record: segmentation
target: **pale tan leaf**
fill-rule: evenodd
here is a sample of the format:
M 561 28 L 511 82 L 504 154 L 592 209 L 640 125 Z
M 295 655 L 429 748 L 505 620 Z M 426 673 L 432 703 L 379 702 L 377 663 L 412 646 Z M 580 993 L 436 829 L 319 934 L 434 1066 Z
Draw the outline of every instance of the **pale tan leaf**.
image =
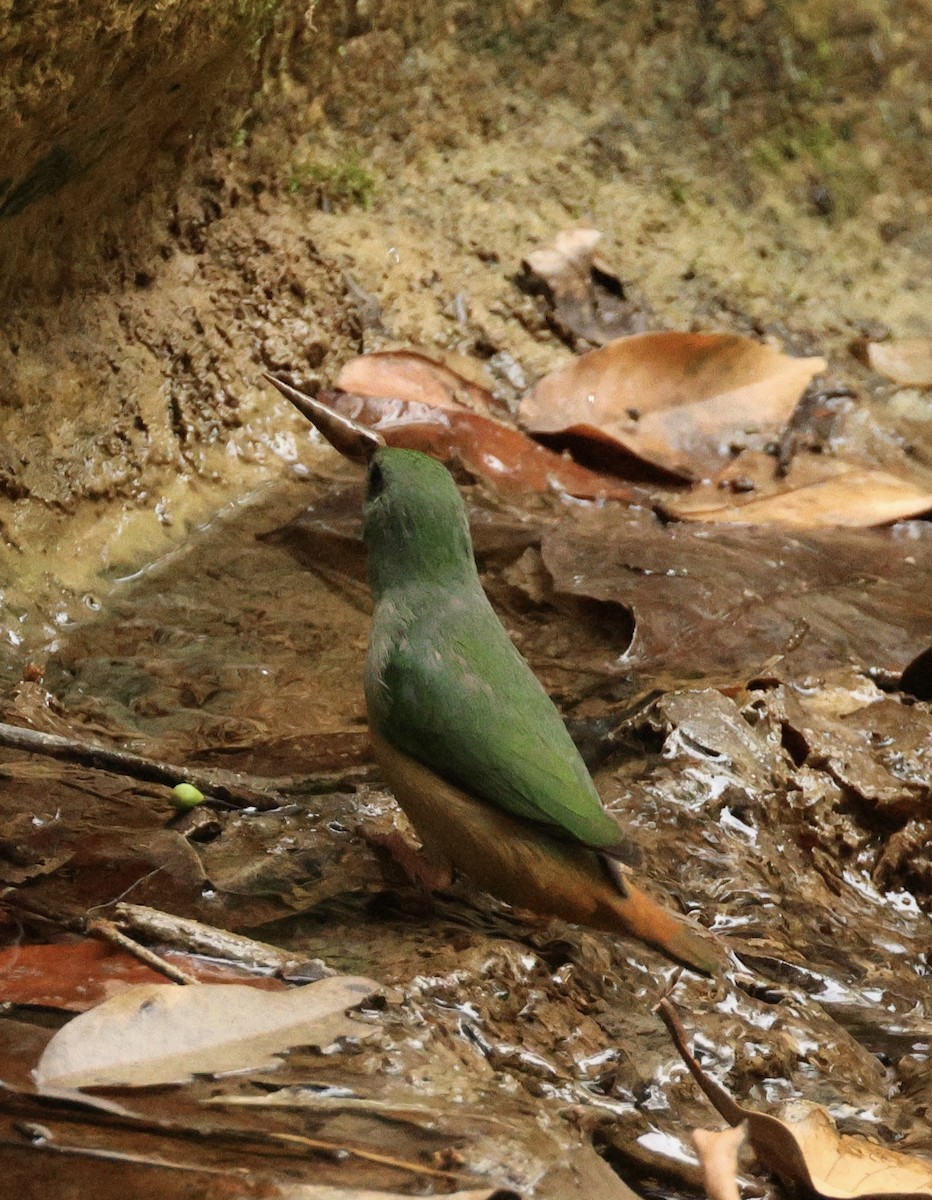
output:
M 818 1105 L 798 1101 L 784 1106 L 781 1111 L 782 1123 L 799 1148 L 809 1177 L 800 1181 L 823 1196 L 844 1200 L 869 1196 L 932 1195 L 932 1162 L 877 1144 L 857 1136 L 839 1134 L 829 1114 Z M 761 1152 L 755 1143 L 755 1150 L 761 1158 Z
M 802 1187 L 827 1200 L 896 1200 L 907 1197 L 932 1197 L 932 1162 L 855 1136 L 839 1134 L 829 1114 L 820 1106 L 799 1100 L 783 1106 L 780 1117 L 757 1112 L 737 1104 L 721 1085 L 705 1073 L 688 1046 L 685 1032 L 671 1003 L 663 999 L 657 1009 L 693 1077 L 721 1115 L 734 1126 L 746 1121 L 747 1137 L 760 1163 L 789 1184 Z
M 797 485 L 788 482 L 768 495 L 740 497 L 710 488 L 665 501 L 664 509 L 683 520 L 746 524 L 770 524 L 798 528 L 816 528 L 821 526 L 874 527 L 921 515 L 932 510 L 932 492 L 916 483 L 881 470 L 849 464 L 835 463 L 830 466 L 826 463 L 826 477 L 819 479 L 810 479 Z
M 718 469 L 728 457 L 734 440 L 776 431 L 787 421 L 807 384 L 826 366 L 822 358 L 791 358 L 751 339 L 732 334 L 663 332 L 640 334 L 616 340 L 573 361 L 542 378 L 521 404 L 520 417 L 531 433 L 568 435 L 614 445 L 656 466 L 690 480 Z
M 551 244 L 530 252 L 525 259 L 526 266 L 551 286 L 571 290 L 582 287 L 580 280 L 587 276 L 595 249 L 602 236 L 600 231 L 587 227 L 578 227 L 558 232 Z
M 703 1181 L 709 1200 L 741 1200 L 737 1179 L 738 1171 L 738 1152 L 746 1139 L 747 1125 L 743 1124 L 723 1130 L 695 1129 L 691 1136 L 698 1153 L 703 1175 Z
M 491 392 L 451 368 L 415 351 L 395 350 L 361 355 L 348 361 L 341 370 L 334 385 L 338 390 L 372 398 L 397 399 L 439 407 L 466 408 L 487 416 L 493 406 Z
M 50 1040 L 34 1073 L 39 1088 L 55 1089 L 100 1086 L 145 1086 L 186 1081 L 194 1074 L 217 1074 L 274 1064 L 276 1054 L 296 1045 L 326 1046 L 343 1036 L 366 1037 L 374 1027 L 346 1015 L 347 1009 L 360 1003 L 380 986 L 362 977 L 336 976 L 283 992 L 266 992 L 240 985 L 142 985 L 126 991 L 73 1019 Z
M 869 365 L 875 371 L 902 385 L 919 388 L 932 387 L 932 337 L 915 337 L 867 344 L 866 351 Z

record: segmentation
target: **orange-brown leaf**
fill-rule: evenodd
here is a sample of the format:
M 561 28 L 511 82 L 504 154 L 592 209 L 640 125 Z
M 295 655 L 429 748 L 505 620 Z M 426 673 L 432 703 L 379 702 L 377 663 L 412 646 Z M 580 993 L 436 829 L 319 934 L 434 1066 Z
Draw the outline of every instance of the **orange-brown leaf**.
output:
M 520 416 L 531 433 L 566 434 L 615 445 L 660 468 L 689 479 L 718 470 L 729 455 L 731 444 L 737 439 L 743 443 L 749 435 L 772 433 L 786 422 L 809 381 L 826 366 L 822 358 L 791 358 L 749 338 L 730 334 L 661 332 L 640 334 L 618 340 L 578 358 L 541 379 L 521 405 Z
M 341 413 L 379 432 L 390 446 L 420 450 L 446 462 L 460 460 L 472 474 L 487 478 L 499 491 L 515 493 L 558 491 L 580 498 L 635 499 L 633 491 L 609 477 L 586 469 L 538 444 L 519 431 L 496 420 L 459 407 L 441 407 L 405 399 L 368 397 L 345 392 L 327 392 L 320 398 Z
M 415 351 L 384 351 L 358 356 L 344 365 L 335 383 L 337 389 L 359 395 L 389 399 L 395 398 L 440 407 L 466 408 L 486 415 L 494 405 L 490 392 L 452 369 Z
M 164 977 L 128 953 L 115 949 L 89 937 L 80 941 L 16 946 L 0 951 L 0 1001 L 82 1012 L 127 989 L 146 983 L 160 984 L 165 982 Z M 203 982 L 220 983 L 238 983 L 269 990 L 278 990 L 286 986 L 279 980 L 264 976 L 252 976 L 243 969 L 210 962 L 185 953 L 168 951 L 164 955 L 167 961 Z

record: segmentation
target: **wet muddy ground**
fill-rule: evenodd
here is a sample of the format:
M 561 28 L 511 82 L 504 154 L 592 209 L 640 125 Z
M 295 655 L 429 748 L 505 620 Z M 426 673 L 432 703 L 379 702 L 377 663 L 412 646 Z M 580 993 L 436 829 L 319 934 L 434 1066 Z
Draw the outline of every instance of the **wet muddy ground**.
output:
M 669 1195 L 696 1188 L 699 1177 L 687 1130 L 715 1122 L 651 1007 L 667 990 L 697 1040 L 701 1062 L 751 1107 L 799 1096 L 826 1105 L 843 1129 L 930 1150 L 923 1078 L 930 1037 L 928 955 L 932 874 L 925 837 L 932 721 L 928 706 L 878 688 L 922 648 L 930 620 L 914 584 L 928 568 L 932 545 L 924 523 L 836 537 L 838 580 L 826 564 L 818 535 L 766 530 L 687 530 L 615 504 L 592 510 L 557 501 L 512 510 L 472 488 L 474 528 L 486 585 L 519 645 L 559 700 L 596 772 L 600 792 L 643 855 L 641 871 L 735 952 L 729 976 L 704 982 L 633 943 L 555 923 L 529 922 L 459 882 L 452 893 L 427 899 L 374 843 L 403 821 L 369 764 L 361 684 L 368 620 L 354 481 L 297 480 L 261 490 L 200 529 L 160 562 L 118 583 L 98 610 L 65 625 L 7 707 L 7 719 L 97 739 L 167 761 L 225 767 L 274 780 L 293 803 L 269 814 L 221 810 L 174 817 L 167 789 L 7 753 L 3 877 L 49 905 L 89 911 L 121 899 L 244 931 L 348 973 L 373 977 L 387 988 L 379 1036 L 359 1056 L 314 1059 L 313 1075 L 393 1105 L 428 1104 L 465 1135 L 465 1166 L 526 1189 L 591 1137 L 625 1180 L 646 1193 Z M 731 621 L 731 655 L 712 641 L 724 554 L 759 598 Z M 687 576 L 694 591 L 665 606 L 644 563 L 701 552 Z M 867 568 L 883 561 L 884 602 L 873 604 Z M 471 1122 L 502 1121 L 487 1154 Z M 342 777 L 344 786 L 321 796 L 312 773 Z M 802 612 L 810 616 L 809 634 L 787 644 Z M 909 589 L 913 607 L 895 603 L 899 586 Z M 605 578 L 626 580 L 606 601 Z M 528 1142 L 531 1113 L 544 1143 Z
M 330 56 L 325 97 L 297 35 L 276 65 L 283 78 L 187 172 L 175 200 L 142 239 L 112 240 L 95 287 L 10 314 L 0 360 L 8 405 L 0 465 L 0 673 L 4 719 L 190 766 L 229 768 L 285 794 L 288 806 L 261 814 L 218 808 L 177 817 L 167 788 L 4 750 L 0 756 L 0 880 L 60 913 L 94 913 L 121 899 L 236 929 L 383 984 L 370 1039 L 327 1055 L 296 1051 L 277 1073 L 116 1098 L 149 1118 L 198 1123 L 209 1099 L 214 1144 L 85 1123 L 84 1143 L 222 1167 L 220 1099 L 277 1104 L 278 1128 L 371 1147 L 442 1171 L 434 1177 L 382 1162 L 311 1157 L 314 1181 L 410 1192 L 500 1183 L 544 1196 L 623 1195 L 622 1178 L 644 1195 L 681 1196 L 701 1187 L 688 1129 L 717 1123 L 652 1008 L 669 991 L 708 1071 L 752 1108 L 799 1096 L 826 1105 L 841 1129 L 929 1153 L 932 714 L 927 701 L 898 690 L 899 674 L 931 641 L 929 521 L 876 530 L 809 532 L 664 523 L 647 508 L 496 499 L 483 485 L 467 487 L 482 576 L 501 617 L 568 719 L 605 799 L 643 855 L 640 872 L 734 952 L 731 974 L 705 982 L 632 943 L 515 914 L 460 883 L 433 898 L 413 890 L 380 843 L 402 820 L 370 761 L 360 684 L 370 612 L 358 526 L 359 482 L 261 382 L 264 369 L 327 385 L 357 351 L 408 343 L 449 358 L 512 407 L 531 381 L 571 355 L 540 302 L 520 284 L 522 258 L 570 225 L 591 224 L 628 291 L 632 328 L 737 330 L 828 361 L 827 383 L 853 387 L 848 427 L 881 463 L 890 447 L 929 467 L 928 393 L 882 380 L 849 352 L 853 338 L 923 333 L 927 319 L 928 192 L 920 175 L 922 17 L 911 9 L 901 32 L 872 4 L 826 41 L 825 78 L 756 26 L 755 4 L 698 19 L 645 6 L 621 34 L 607 7 L 577 3 L 556 17 L 533 5 L 504 6 L 498 29 L 462 16 L 427 50 L 390 28 L 361 29 Z M 63 1014 L 50 1004 L 4 1010 L 1 1077 L 29 1089 L 29 1068 Z M 91 1162 L 96 1191 L 185 1195 L 159 1167 L 154 1185 L 120 1164 Z M 35 915 L 11 909 L 0 929 L 6 948 L 70 937 Z M 247 1195 L 309 1168 L 268 1149 L 237 1185 Z M 85 1182 L 74 1159 L 44 1156 L 43 1195 Z M 38 1151 L 14 1128 L 3 1150 L 27 1193 Z M 772 1178 L 747 1168 L 745 1195 L 777 1194 Z M 750 43 L 769 69 L 746 66 Z

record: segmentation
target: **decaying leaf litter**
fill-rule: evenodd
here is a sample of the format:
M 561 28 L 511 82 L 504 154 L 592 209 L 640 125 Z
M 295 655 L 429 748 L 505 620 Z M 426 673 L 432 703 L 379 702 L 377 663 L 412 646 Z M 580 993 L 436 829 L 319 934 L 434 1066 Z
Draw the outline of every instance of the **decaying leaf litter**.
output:
M 610 1174 L 587 1147 L 592 1136 L 626 1179 L 677 1191 L 700 1178 L 685 1133 L 706 1118 L 651 1008 L 664 986 L 701 1022 L 711 1063 L 727 1073 L 733 1093 L 756 1100 L 794 1094 L 825 1105 L 847 1127 L 929 1149 L 922 1107 L 913 1097 L 929 1034 L 924 979 L 932 870 L 925 860 L 932 717 L 897 691 L 901 672 L 929 646 L 927 524 L 838 531 L 836 506 L 805 505 L 806 520 L 780 521 L 779 437 L 796 401 L 784 400 L 779 419 L 750 426 L 739 402 L 726 409 L 741 428 L 707 440 L 732 498 L 770 487 L 771 517 L 756 512 L 754 525 L 673 524 L 683 460 L 650 458 L 632 508 L 606 498 L 632 486 L 613 474 L 633 446 L 592 465 L 596 503 L 582 503 L 559 469 L 523 473 L 541 452 L 515 431 L 504 493 L 489 483 L 503 474 L 482 422 L 510 431 L 509 406 L 481 395 L 480 425 L 437 420 L 436 409 L 477 413 L 477 387 L 403 353 L 387 364 L 446 392 L 440 400 L 382 383 L 377 418 L 357 359 L 335 385 L 396 438 L 439 449 L 465 479 L 486 586 L 517 642 L 561 705 L 597 770 L 601 794 L 642 853 L 650 875 L 728 942 L 742 965 L 730 979 L 674 978 L 650 952 L 575 929 L 530 923 L 461 884 L 430 904 L 411 890 L 381 846 L 401 820 L 385 793 L 357 773 L 367 759 L 360 685 L 366 628 L 356 485 L 305 484 L 312 506 L 295 522 L 295 489 L 275 489 L 202 532 L 186 549 L 122 588 L 98 619 L 79 626 L 11 698 L 9 720 L 109 741 L 160 760 L 222 765 L 274 781 L 293 803 L 261 815 L 221 808 L 178 818 L 165 789 L 11 754 L 3 768 L 22 812 L 4 846 L 5 879 L 52 912 L 94 911 L 120 898 L 259 936 L 345 975 L 367 974 L 385 989 L 367 1017 L 376 1031 L 333 1054 L 292 1052 L 277 1071 L 209 1085 L 225 1117 L 196 1118 L 205 1083 L 163 1100 L 143 1092 L 118 1096 L 127 1148 L 153 1137 L 177 1165 L 192 1165 L 178 1146 L 196 1125 L 204 1137 L 343 1154 L 332 1178 L 354 1187 L 418 1181 L 445 1190 L 485 1181 L 553 1195 L 609 1186 Z M 9 906 L 11 947 L 48 936 L 49 918 Z M 908 464 L 914 506 L 852 521 L 867 526 L 924 512 L 921 468 Z M 344 790 L 320 796 L 301 779 L 311 769 L 344 771 Z M 810 459 L 844 459 L 845 430 L 833 427 L 831 440 L 806 447 Z M 51 1119 L 20 1069 L 15 1104 Z M 40 1046 L 27 1021 L 7 1020 L 7 1045 Z M 638 427 L 643 415 L 623 401 L 621 418 Z M 40 973 L 34 1002 L 50 1002 Z M 756 476 L 737 475 L 755 454 Z
M 672 1005 L 664 999 L 658 1009 L 693 1077 L 731 1129 L 726 1132 L 694 1131 L 694 1141 L 702 1161 L 707 1192 L 715 1200 L 737 1195 L 737 1155 L 745 1139 L 753 1148 L 758 1159 L 790 1186 L 802 1187 L 810 1194 L 835 1200 L 888 1196 L 928 1196 L 932 1191 L 932 1161 L 853 1136 L 839 1135 L 829 1114 L 817 1105 L 794 1099 L 782 1105 L 776 1113 L 761 1113 L 737 1104 L 724 1088 L 705 1073 L 686 1043 L 686 1035 Z

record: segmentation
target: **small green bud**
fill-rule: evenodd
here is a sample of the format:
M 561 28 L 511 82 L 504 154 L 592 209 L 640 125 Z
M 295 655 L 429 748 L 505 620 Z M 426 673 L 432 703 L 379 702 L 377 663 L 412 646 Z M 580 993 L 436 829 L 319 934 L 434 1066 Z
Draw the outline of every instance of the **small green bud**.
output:
M 172 788 L 173 803 L 178 810 L 186 810 L 201 804 L 205 799 L 205 795 L 198 789 L 189 783 L 181 783 Z

